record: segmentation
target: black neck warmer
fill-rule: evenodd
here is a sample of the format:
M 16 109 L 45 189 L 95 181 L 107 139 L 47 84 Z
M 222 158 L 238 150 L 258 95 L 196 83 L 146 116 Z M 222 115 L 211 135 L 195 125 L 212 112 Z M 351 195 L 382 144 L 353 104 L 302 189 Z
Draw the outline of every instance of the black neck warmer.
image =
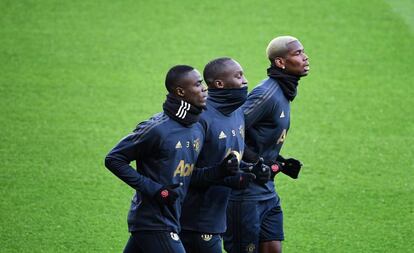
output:
M 228 115 L 240 107 L 246 100 L 248 91 L 247 90 L 247 86 L 240 88 L 234 88 L 226 89 L 220 88 L 208 89 L 208 103 L 223 114 Z
M 300 79 L 300 77 L 285 73 L 284 70 L 281 69 L 272 65 L 272 66 L 267 69 L 267 73 L 270 78 L 276 79 L 282 90 L 284 95 L 289 101 L 293 101 L 295 97 L 297 94 L 297 90 L 298 82 Z
M 166 114 L 171 118 L 185 126 L 189 126 L 192 124 L 196 123 L 199 119 L 202 109 L 195 106 L 189 103 L 184 101 L 176 96 L 168 94 L 165 102 L 163 105 L 163 109 Z

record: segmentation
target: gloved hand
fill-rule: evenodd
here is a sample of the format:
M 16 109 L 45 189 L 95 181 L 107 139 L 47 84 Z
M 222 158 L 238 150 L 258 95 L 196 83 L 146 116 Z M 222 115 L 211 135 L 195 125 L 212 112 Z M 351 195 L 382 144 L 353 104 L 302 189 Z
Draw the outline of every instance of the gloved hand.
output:
M 301 168 L 303 165 L 299 160 L 292 158 L 284 159 L 283 157 L 279 156 L 278 159 L 283 160 L 281 159 L 285 160 L 282 162 L 282 173 L 283 173 L 294 179 L 297 179 Z
M 230 153 L 227 157 L 225 157 L 219 167 L 220 171 L 223 176 L 224 177 L 234 175 L 239 171 L 239 162 L 236 155 L 234 153 Z
M 253 165 L 251 169 L 252 173 L 256 176 L 256 182 L 259 184 L 264 184 L 268 182 L 266 181 L 269 181 L 271 173 L 270 170 L 269 166 L 268 166 L 264 163 L 263 158 L 259 158 L 259 161 L 255 164 Z
M 270 168 L 271 172 L 270 180 L 273 181 L 274 181 L 275 176 L 280 172 L 281 172 L 282 165 L 283 164 L 277 161 L 269 161 L 265 163 L 268 164 Z
M 159 189 L 154 196 L 154 197 L 159 204 L 164 205 L 168 205 L 172 206 L 178 198 L 179 196 L 179 194 L 175 191 L 173 191 L 184 184 L 182 183 L 176 183 L 178 184 L 173 184 L 164 186 Z
M 255 174 L 246 172 L 245 172 L 240 171 L 235 174 L 237 175 L 225 177 L 224 180 L 225 185 L 230 187 L 234 189 L 246 189 L 251 182 L 256 178 Z
M 276 160 L 277 161 L 271 162 L 272 173 L 272 177 L 274 180 L 274 176 L 278 173 L 281 172 L 285 174 L 294 179 L 298 179 L 298 175 L 302 166 L 302 164 L 299 160 L 292 158 L 290 158 L 286 159 L 279 155 Z

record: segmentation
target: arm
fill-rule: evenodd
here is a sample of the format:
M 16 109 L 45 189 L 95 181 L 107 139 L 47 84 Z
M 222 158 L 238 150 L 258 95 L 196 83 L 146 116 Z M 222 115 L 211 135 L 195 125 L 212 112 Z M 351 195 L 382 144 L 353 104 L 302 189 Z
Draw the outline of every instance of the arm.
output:
M 244 114 L 245 118 L 246 132 L 251 127 L 261 120 L 273 114 L 273 111 L 277 111 L 277 104 L 271 102 L 274 100 L 268 99 L 271 97 L 271 93 L 276 90 L 269 91 L 262 89 L 255 89 L 250 93 L 246 102 L 243 106 Z M 298 177 L 298 174 L 302 165 L 298 160 L 292 158 L 288 159 L 284 159 L 280 156 L 279 156 L 271 160 L 265 161 L 263 163 L 270 167 L 271 175 L 271 180 L 273 180 L 276 175 L 281 172 L 295 179 Z M 252 150 L 245 144 L 245 149 L 243 157 L 243 160 L 247 162 L 256 163 L 260 158 L 259 154 L 256 153 Z
M 270 167 L 270 174 L 271 172 L 270 179 L 274 181 L 274 177 L 280 172 L 284 173 L 286 175 L 294 179 L 298 179 L 298 175 L 302 166 L 302 163 L 298 160 L 297 160 L 293 158 L 284 159 L 280 154 L 276 159 L 264 161 L 264 164 Z M 260 159 L 259 155 L 254 152 L 246 146 L 245 147 L 245 151 L 243 156 L 243 160 L 254 163 L 258 161 Z
M 237 157 L 231 153 L 219 164 L 210 167 L 198 168 L 192 172 L 190 184 L 193 186 L 204 187 L 215 184 L 220 184 L 223 182 L 223 178 L 234 175 L 236 174 L 239 168 L 239 165 Z
M 207 187 L 211 185 L 217 185 L 221 184 L 222 178 L 219 172 L 218 172 L 220 164 L 215 166 L 200 168 L 196 168 L 193 172 L 191 176 L 191 180 L 190 182 L 191 186 L 200 187 Z
M 137 133 L 132 133 L 120 141 L 108 154 L 105 159 L 105 165 L 110 171 L 127 184 L 134 189 L 143 193 L 149 196 L 154 196 L 158 190 L 163 186 L 146 177 L 137 172 L 134 168 L 130 166 L 130 162 L 138 159 L 138 156 L 141 151 L 140 148 L 147 138 L 141 134 Z
M 242 160 L 248 163 L 257 163 L 259 160 L 260 156 L 252 150 L 246 145 L 244 147 L 244 151 L 243 155 Z
M 233 169 L 223 168 L 223 163 L 215 168 L 202 168 L 197 170 L 199 170 L 191 180 L 191 185 L 198 187 L 207 187 L 213 185 L 218 185 L 225 186 L 229 187 L 233 189 L 246 189 L 248 186 L 256 177 L 255 175 L 247 171 L 237 169 L 239 168 L 238 160 L 236 164 L 234 160 L 233 161 L 235 165 Z M 241 161 L 240 167 L 246 166 L 251 166 L 251 164 L 247 164 Z M 217 168 L 221 171 L 227 171 L 229 172 L 234 171 L 231 173 L 224 173 L 220 172 L 217 175 Z

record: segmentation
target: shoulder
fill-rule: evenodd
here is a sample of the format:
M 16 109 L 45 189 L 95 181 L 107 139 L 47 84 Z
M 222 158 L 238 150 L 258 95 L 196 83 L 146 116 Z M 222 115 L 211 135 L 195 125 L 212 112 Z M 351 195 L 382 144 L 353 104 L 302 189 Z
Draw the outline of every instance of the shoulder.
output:
M 244 114 L 243 107 L 241 107 L 239 108 L 232 113 L 232 118 L 235 119 L 243 119 L 244 121 Z
M 217 112 L 213 107 L 208 104 L 207 103 L 207 107 L 205 108 L 200 116 L 199 122 L 202 127 L 206 130 L 207 130 L 212 121 L 216 118 L 217 114 Z
M 254 95 L 259 96 L 263 99 L 265 99 L 274 95 L 281 91 L 281 89 L 278 83 L 275 79 L 270 78 L 266 78 L 268 79 L 263 80 L 259 85 L 255 87 L 249 95 Z
M 246 103 L 243 106 L 244 114 L 248 114 L 261 107 L 266 106 L 274 102 L 274 98 L 281 90 L 279 84 L 273 78 L 268 78 L 264 80 L 249 93 Z
M 159 130 L 171 119 L 169 117 L 162 112 L 154 115 L 150 118 L 149 119 L 138 124 L 133 132 L 137 139 L 137 140 L 144 137 L 149 135 L 153 135 L 157 133 L 161 133 L 163 132 Z
M 187 130 L 183 133 L 187 135 L 188 135 L 189 132 L 188 131 L 192 132 L 191 133 L 192 138 L 200 140 L 203 142 L 206 135 L 207 129 L 205 125 L 204 126 L 202 121 L 199 121 L 191 125 L 191 127 L 187 128 Z

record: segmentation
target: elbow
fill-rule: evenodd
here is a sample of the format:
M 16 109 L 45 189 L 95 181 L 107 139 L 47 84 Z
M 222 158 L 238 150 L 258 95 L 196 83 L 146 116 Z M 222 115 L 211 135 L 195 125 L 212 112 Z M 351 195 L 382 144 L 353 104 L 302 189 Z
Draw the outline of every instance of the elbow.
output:
M 111 167 L 113 160 L 112 156 L 111 158 L 110 155 L 107 155 L 105 158 L 104 163 L 106 168 L 110 170 L 111 170 L 112 166 Z
M 104 163 L 106 168 L 112 172 L 114 173 L 119 170 L 123 167 L 127 165 L 129 165 L 129 161 L 126 160 L 122 157 L 117 154 L 111 153 L 109 153 L 105 158 Z

